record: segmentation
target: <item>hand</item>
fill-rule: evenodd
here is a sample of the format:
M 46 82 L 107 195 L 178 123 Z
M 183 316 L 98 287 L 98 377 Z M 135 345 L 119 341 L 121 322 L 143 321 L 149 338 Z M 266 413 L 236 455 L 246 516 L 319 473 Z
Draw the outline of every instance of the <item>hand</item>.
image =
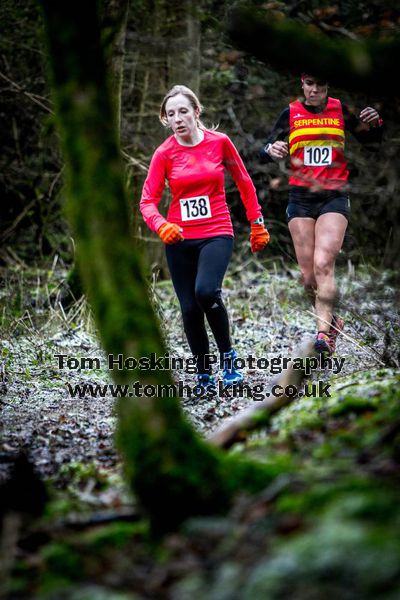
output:
M 183 240 L 184 238 L 182 234 L 182 229 L 176 224 L 167 222 L 160 226 L 157 232 L 163 242 L 168 245 L 176 243 Z
M 379 120 L 380 122 L 379 114 L 374 108 L 370 107 L 365 107 L 360 113 L 359 117 L 362 122 L 366 123 L 375 127 L 379 126 Z
M 252 223 L 251 226 L 250 240 L 251 250 L 254 253 L 258 252 L 264 248 L 268 244 L 270 237 L 268 230 L 262 224 L 258 224 Z
M 269 146 L 268 154 L 274 159 L 277 160 L 283 159 L 288 155 L 289 149 L 288 143 L 283 141 L 278 140 Z

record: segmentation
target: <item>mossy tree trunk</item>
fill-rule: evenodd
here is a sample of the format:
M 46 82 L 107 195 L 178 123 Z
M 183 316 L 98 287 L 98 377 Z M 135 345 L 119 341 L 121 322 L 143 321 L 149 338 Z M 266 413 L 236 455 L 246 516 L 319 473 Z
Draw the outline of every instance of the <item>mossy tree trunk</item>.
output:
M 116 122 L 119 132 L 121 119 L 121 100 L 123 77 L 123 68 L 125 52 L 125 46 L 126 28 L 129 4 L 129 0 L 100 0 L 101 33 L 103 44 L 103 49 L 106 62 L 106 67 L 110 82 L 109 87 L 116 117 Z
M 123 167 L 120 160 L 112 107 L 106 83 L 105 65 L 101 49 L 100 32 L 96 11 L 96 0 L 88 0 L 78 20 L 74 3 L 53 4 L 52 0 L 42 0 L 49 60 L 58 125 L 66 167 L 67 210 L 76 240 L 78 265 L 94 314 L 105 351 L 111 354 L 137 357 L 163 354 L 165 350 L 155 316 L 149 303 L 141 258 L 129 235 L 128 211 L 123 182 Z M 153 525 L 160 530 L 171 528 L 189 515 L 216 512 L 225 509 L 235 486 L 241 483 L 260 488 L 266 482 L 263 470 L 242 464 L 227 468 L 226 459 L 200 439 L 183 416 L 175 398 L 134 397 L 121 400 L 119 408 L 119 443 L 125 458 L 126 470 L 136 496 L 150 515 Z M 130 384 L 138 378 L 142 384 L 171 384 L 170 374 L 160 369 L 142 372 L 123 369 L 112 372 L 116 383 Z
M 125 44 L 126 28 L 129 4 L 129 0 L 100 0 L 100 18 L 101 36 L 103 47 L 103 51 L 106 63 L 106 71 L 108 78 L 108 84 L 110 91 L 118 140 L 120 140 L 121 112 L 121 102 L 123 79 L 123 68 L 125 53 Z M 78 299 L 83 293 L 82 286 L 76 265 L 74 264 L 70 270 L 68 277 L 68 284 L 73 297 Z

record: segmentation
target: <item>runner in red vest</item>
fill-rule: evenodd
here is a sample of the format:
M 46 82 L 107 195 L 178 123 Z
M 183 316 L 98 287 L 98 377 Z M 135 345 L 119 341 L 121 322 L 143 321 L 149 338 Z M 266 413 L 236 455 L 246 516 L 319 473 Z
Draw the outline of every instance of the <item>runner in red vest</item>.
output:
M 328 84 L 309 74 L 303 74 L 301 80 L 305 101 L 295 100 L 281 114 L 260 154 L 262 161 L 281 160 L 290 155 L 289 199 L 287 213 L 289 227 L 301 273 L 302 283 L 314 302 L 317 325 L 315 347 L 318 352 L 332 354 L 335 350 L 337 336 L 344 326 L 343 319 L 334 314 L 336 287 L 334 275 L 336 258 L 342 246 L 350 211 L 350 202 L 348 194 L 348 171 L 344 152 L 345 132 L 350 131 L 361 143 L 372 146 L 380 143 L 382 135 L 381 120 L 377 111 L 371 107 L 364 108 L 356 118 L 339 99 L 328 97 Z
M 178 85 L 173 87 L 164 98 L 160 110 L 160 120 L 166 126 L 171 128 L 173 133 L 155 150 L 143 189 L 139 208 L 147 225 L 158 234 L 166 246 L 166 256 L 174 287 L 180 303 L 185 331 L 192 354 L 197 357 L 198 387 L 202 391 L 214 384 L 207 358 L 209 351 L 209 342 L 205 326 L 206 317 L 217 343 L 223 368 L 223 380 L 225 385 L 242 382 L 243 376 L 235 367 L 236 351 L 232 348 L 228 315 L 221 296 L 221 285 L 233 250 L 233 230 L 225 195 L 224 182 L 224 172 L 226 168 L 237 185 L 251 226 L 250 242 L 253 253 L 262 250 L 269 240 L 269 234 L 265 227 L 255 188 L 234 145 L 225 134 L 205 128 L 200 119 L 202 108 L 196 95 L 187 87 Z M 161 215 L 158 207 L 167 180 L 172 196 L 167 218 Z

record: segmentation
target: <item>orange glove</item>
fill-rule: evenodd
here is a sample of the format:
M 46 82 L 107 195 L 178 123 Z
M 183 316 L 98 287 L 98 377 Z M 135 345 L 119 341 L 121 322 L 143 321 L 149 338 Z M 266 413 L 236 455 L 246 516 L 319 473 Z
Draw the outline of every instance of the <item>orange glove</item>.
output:
M 252 223 L 251 226 L 250 240 L 251 250 L 253 253 L 258 252 L 264 248 L 268 244 L 270 237 L 268 230 L 264 226 L 263 224 L 258 224 Z
M 161 239 L 165 244 L 173 244 L 184 239 L 182 233 L 182 229 L 176 224 L 167 222 L 160 226 L 157 232 Z

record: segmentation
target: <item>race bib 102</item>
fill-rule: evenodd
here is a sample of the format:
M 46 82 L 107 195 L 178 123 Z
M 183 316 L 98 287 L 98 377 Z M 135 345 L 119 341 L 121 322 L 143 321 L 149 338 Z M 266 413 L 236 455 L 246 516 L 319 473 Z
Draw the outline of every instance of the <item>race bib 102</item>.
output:
M 185 198 L 180 199 L 181 217 L 182 221 L 188 221 L 207 218 L 211 217 L 211 211 L 209 197 L 207 196 L 197 196 L 199 197 Z
M 332 164 L 332 146 L 305 146 L 304 149 L 304 166 L 328 166 Z

